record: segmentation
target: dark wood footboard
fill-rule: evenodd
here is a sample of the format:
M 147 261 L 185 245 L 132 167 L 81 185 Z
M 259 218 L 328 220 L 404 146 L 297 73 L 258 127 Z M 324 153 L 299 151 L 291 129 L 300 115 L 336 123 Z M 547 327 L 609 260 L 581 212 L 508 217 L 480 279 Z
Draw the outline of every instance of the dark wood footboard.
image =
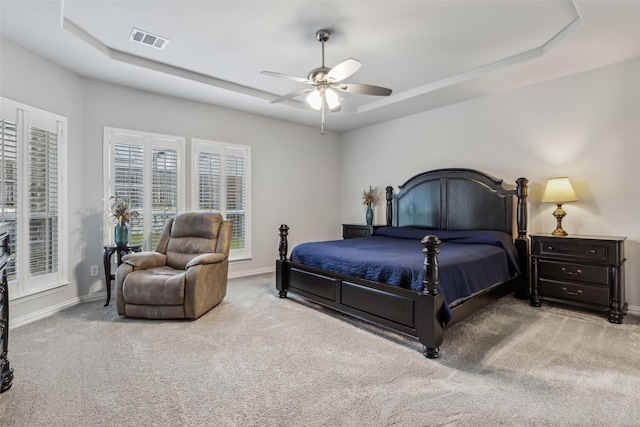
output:
M 438 289 L 439 277 L 437 256 L 439 252 L 440 241 L 436 236 L 428 235 L 422 240 L 424 256 L 423 275 L 424 292 L 419 292 L 326 271 L 292 262 L 287 257 L 288 239 L 288 226 L 284 224 L 279 227 L 280 234 L 279 249 L 280 258 L 276 262 L 276 287 L 281 298 L 285 298 L 290 290 L 315 302 L 333 309 L 381 326 L 416 337 L 423 344 L 423 354 L 430 358 L 437 358 L 444 335 L 444 326 L 440 320 L 444 305 L 444 300 Z

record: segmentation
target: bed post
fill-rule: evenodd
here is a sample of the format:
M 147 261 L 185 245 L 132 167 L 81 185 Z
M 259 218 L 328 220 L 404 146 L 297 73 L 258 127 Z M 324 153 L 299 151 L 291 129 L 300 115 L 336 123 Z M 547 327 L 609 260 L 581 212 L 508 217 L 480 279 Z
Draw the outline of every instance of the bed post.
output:
M 517 186 L 516 192 L 517 200 L 517 211 L 516 213 L 518 234 L 515 243 L 519 256 L 519 265 L 522 273 L 515 284 L 515 297 L 525 299 L 529 297 L 530 270 L 529 265 L 529 240 L 527 236 L 528 218 L 527 202 L 528 192 L 528 180 L 522 177 L 516 180 Z
M 392 206 L 393 192 L 393 187 L 387 185 L 386 190 L 386 225 L 388 226 L 392 226 L 393 210 Z
M 287 259 L 288 245 L 287 237 L 289 228 L 285 223 L 279 226 L 279 245 L 278 249 L 279 253 L 279 258 L 276 262 L 276 288 L 279 292 L 279 298 L 286 298 L 289 285 L 290 274 L 290 260 Z
M 444 306 L 444 300 L 438 289 L 439 281 L 439 271 L 437 257 L 439 250 L 440 241 L 435 235 L 426 235 L 421 242 L 424 247 L 422 251 L 425 256 L 423 267 L 423 281 L 424 291 L 418 296 L 416 311 L 416 317 L 418 337 L 423 346 L 423 354 L 428 358 L 437 358 L 439 354 L 439 346 L 443 343 L 444 328 L 440 320 L 440 313 Z

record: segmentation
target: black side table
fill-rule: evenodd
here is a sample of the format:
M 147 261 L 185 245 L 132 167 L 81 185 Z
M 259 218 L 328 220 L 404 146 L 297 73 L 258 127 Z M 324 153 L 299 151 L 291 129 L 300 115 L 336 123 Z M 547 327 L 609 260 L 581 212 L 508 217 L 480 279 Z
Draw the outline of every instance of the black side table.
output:
M 111 281 L 115 279 L 115 274 L 111 274 L 111 258 L 114 253 L 117 253 L 117 266 L 120 266 L 122 262 L 122 257 L 127 254 L 133 252 L 140 252 L 142 247 L 141 243 L 136 245 L 116 246 L 106 245 L 104 246 L 103 263 L 105 274 L 107 293 L 107 299 L 105 307 L 109 306 L 111 295 Z
M 590 236 L 571 235 L 567 236 L 554 236 L 546 234 L 531 234 L 531 263 L 532 267 L 530 304 L 538 308 L 541 304 L 541 300 L 549 300 L 607 312 L 609 322 L 621 324 L 628 308 L 625 296 L 625 282 L 624 267 L 626 259 L 624 249 L 625 237 Z

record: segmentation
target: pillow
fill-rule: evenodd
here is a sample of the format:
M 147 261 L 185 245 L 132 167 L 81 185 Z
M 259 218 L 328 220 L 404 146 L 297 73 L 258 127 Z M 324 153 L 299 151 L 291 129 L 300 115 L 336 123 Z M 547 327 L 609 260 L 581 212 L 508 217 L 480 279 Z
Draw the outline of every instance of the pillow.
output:
M 425 229 L 414 227 L 406 226 L 398 227 L 386 226 L 375 229 L 373 233 L 374 236 L 379 236 L 396 238 L 403 239 L 415 239 L 420 240 L 429 234 L 433 234 L 434 230 Z
M 434 235 L 438 237 L 441 242 L 479 244 L 488 244 L 498 246 L 504 248 L 511 262 L 519 273 L 518 254 L 511 235 L 501 231 L 487 230 L 439 230 L 407 226 L 397 227 L 386 226 L 376 229 L 373 233 L 374 236 L 381 236 L 402 239 L 422 240 L 427 235 Z

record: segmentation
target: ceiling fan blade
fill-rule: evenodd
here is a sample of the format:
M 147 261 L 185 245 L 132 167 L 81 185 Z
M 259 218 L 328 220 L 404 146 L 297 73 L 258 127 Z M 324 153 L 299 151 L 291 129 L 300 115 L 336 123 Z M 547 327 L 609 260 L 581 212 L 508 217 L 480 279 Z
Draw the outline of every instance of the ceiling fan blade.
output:
M 366 84 L 350 83 L 345 83 L 347 84 L 331 85 L 336 89 L 344 92 L 351 93 L 368 95 L 381 96 L 389 96 L 392 92 L 392 90 L 387 88 L 371 85 Z
M 356 72 L 362 66 L 361 62 L 351 58 L 344 61 L 340 63 L 331 69 L 327 75 L 327 80 L 334 82 L 339 82 L 347 78 Z
M 262 71 L 259 73 L 266 75 L 274 77 L 283 78 L 301 83 L 312 84 L 313 84 L 313 82 L 305 78 L 290 75 L 286 74 L 268 71 Z
M 296 97 L 310 92 L 316 89 L 312 88 L 308 88 L 306 89 L 302 89 L 282 96 L 271 101 L 269 102 L 272 103 L 277 103 Z

